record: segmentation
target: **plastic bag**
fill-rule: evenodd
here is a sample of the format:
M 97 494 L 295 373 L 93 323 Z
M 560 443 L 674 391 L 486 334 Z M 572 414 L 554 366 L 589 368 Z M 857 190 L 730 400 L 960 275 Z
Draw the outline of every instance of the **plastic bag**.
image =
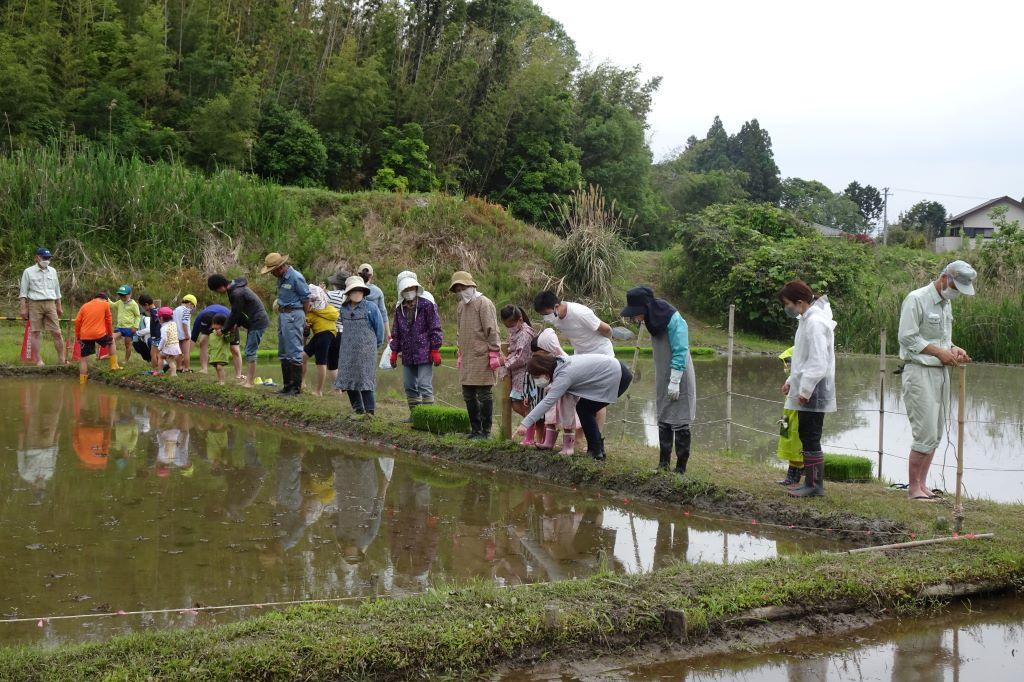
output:
M 391 350 L 389 346 L 385 345 L 380 359 L 379 368 L 382 370 L 390 370 L 394 368 L 390 361 Z

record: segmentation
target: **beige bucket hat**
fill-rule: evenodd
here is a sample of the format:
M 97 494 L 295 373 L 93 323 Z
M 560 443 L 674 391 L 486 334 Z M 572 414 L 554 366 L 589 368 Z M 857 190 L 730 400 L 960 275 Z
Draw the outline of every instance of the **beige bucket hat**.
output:
M 452 275 L 452 279 L 449 291 L 452 291 L 456 285 L 461 285 L 469 287 L 477 287 L 477 285 L 470 274 L 465 271 L 457 271 Z
M 346 280 L 345 285 L 344 295 L 347 296 L 353 291 L 357 290 L 362 291 L 365 295 L 369 295 L 370 291 L 362 277 L 356 275 L 352 275 Z
M 267 274 L 278 267 L 289 262 L 289 256 L 275 252 L 271 252 L 265 257 L 264 266 L 261 270 L 261 274 Z

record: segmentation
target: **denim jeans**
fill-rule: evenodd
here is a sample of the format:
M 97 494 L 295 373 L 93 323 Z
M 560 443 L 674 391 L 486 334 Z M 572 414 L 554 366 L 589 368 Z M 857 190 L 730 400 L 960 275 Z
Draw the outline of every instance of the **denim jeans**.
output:
M 405 392 L 408 399 L 430 404 L 434 402 L 432 385 L 433 365 L 429 363 L 414 365 L 403 365 L 403 380 Z
M 258 358 L 258 352 L 263 336 L 266 331 L 266 327 L 259 329 L 251 329 L 247 330 L 244 354 L 247 362 L 256 362 Z
M 357 413 L 375 413 L 375 393 L 371 390 L 365 390 L 361 391 L 355 390 L 346 391 L 353 409 Z
M 289 361 L 294 364 L 301 364 L 304 342 L 305 312 L 301 309 L 284 311 L 279 313 L 278 345 L 278 353 L 279 359 Z

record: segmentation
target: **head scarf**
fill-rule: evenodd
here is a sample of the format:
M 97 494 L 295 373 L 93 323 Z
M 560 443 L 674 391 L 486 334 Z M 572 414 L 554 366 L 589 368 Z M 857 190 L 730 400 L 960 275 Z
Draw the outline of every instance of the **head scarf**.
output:
M 537 336 L 536 343 L 539 349 L 547 352 L 556 358 L 567 356 L 559 341 L 554 331 L 550 328 L 546 328 Z
M 655 298 L 652 288 L 641 286 L 629 290 L 626 295 L 628 308 L 643 309 L 644 323 L 651 335 L 660 335 L 665 333 L 670 322 L 677 310 L 665 300 Z

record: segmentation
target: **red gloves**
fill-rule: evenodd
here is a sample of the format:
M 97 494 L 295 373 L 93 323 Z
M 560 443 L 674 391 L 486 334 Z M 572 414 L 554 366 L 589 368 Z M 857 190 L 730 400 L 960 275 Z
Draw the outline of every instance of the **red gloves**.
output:
M 390 357 L 390 363 L 393 367 L 397 367 L 397 364 L 399 355 L 396 351 L 392 351 Z
M 501 365 L 499 356 L 499 352 L 495 351 L 490 351 L 488 354 L 488 365 L 490 370 L 497 370 Z
M 434 366 L 440 366 L 442 362 L 441 354 L 439 350 L 430 350 L 430 359 Z

